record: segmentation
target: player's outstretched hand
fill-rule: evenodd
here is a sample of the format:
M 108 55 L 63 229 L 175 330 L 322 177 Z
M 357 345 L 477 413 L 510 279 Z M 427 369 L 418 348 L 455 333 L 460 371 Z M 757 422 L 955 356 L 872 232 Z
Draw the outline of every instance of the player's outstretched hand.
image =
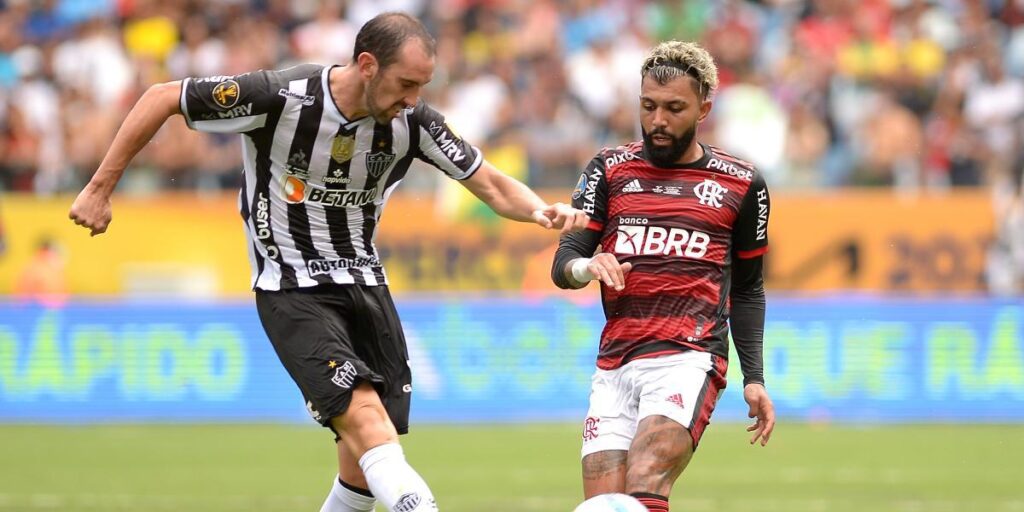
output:
M 533 212 L 533 218 L 536 223 L 541 226 L 548 229 L 558 229 L 564 234 L 585 229 L 589 221 L 589 217 L 583 212 L 563 203 L 554 203 Z
M 754 383 L 744 386 L 744 398 L 749 406 L 748 418 L 756 418 L 755 423 L 747 428 L 747 431 L 754 433 L 749 443 L 754 444 L 760 439 L 761 446 L 765 446 L 768 442 L 773 431 L 775 423 L 775 413 L 773 404 L 768 394 L 763 385 Z
M 77 224 L 89 229 L 92 237 L 105 232 L 112 218 L 112 209 L 109 195 L 86 186 L 76 198 L 71 207 L 68 217 Z

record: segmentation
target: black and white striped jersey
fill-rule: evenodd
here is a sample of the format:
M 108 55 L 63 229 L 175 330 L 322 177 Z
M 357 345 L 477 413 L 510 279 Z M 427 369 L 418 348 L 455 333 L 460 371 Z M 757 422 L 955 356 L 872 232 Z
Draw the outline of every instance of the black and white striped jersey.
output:
M 455 134 L 446 124 L 443 116 L 423 102 L 402 112 L 387 125 L 378 125 L 372 117 L 346 120 L 331 97 L 328 85 L 329 66 L 302 65 L 278 71 L 259 71 L 239 75 L 184 79 L 180 107 L 189 127 L 199 131 L 241 133 L 244 183 L 239 196 L 239 209 L 245 224 L 254 289 L 277 290 L 331 283 L 382 284 L 388 283 L 374 244 L 375 232 L 385 203 L 416 157 L 430 164 L 457 180 L 468 179 L 482 164 L 481 152 Z

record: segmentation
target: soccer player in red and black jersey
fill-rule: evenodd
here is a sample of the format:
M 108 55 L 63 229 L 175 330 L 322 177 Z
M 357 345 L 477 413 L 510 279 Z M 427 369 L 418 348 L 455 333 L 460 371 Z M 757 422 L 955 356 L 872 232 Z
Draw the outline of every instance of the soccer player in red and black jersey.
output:
M 697 140 L 697 128 L 710 112 L 718 72 L 710 54 L 696 44 L 673 41 L 656 46 L 641 67 L 640 114 L 643 140 L 599 152 L 581 176 L 573 193 L 573 205 L 592 216 L 588 230 L 563 236 L 553 264 L 552 279 L 561 288 L 583 288 L 591 279 L 600 281 L 606 324 L 602 333 L 587 418 L 584 425 L 582 459 L 585 498 L 606 493 L 629 493 L 653 511 L 667 511 L 671 488 L 691 458 L 725 384 L 730 328 L 744 376 L 744 396 L 753 419 L 751 443 L 767 444 L 775 423 L 774 407 L 764 387 L 762 349 L 765 306 L 761 260 L 768 247 L 767 230 L 770 202 L 764 179 L 751 164 Z

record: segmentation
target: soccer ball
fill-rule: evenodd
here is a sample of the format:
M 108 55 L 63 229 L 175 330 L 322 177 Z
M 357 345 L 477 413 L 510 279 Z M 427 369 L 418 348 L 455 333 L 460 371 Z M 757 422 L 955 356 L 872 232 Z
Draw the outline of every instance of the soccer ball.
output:
M 648 509 L 637 500 L 630 495 L 614 493 L 595 496 L 585 501 L 575 508 L 573 512 L 648 512 Z

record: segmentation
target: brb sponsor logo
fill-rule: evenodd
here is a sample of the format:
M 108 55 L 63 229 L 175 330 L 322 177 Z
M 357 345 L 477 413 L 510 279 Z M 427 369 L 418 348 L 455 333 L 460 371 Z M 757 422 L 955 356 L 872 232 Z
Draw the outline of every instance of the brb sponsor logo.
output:
M 710 238 L 708 234 L 698 231 L 679 228 L 667 228 L 647 225 L 648 220 L 639 218 L 625 218 L 620 220 L 615 247 L 615 253 L 626 255 L 672 255 L 694 259 L 703 258 L 707 253 Z
M 708 167 L 714 169 L 721 171 L 730 175 L 735 176 L 748 181 L 752 180 L 752 172 L 748 170 L 742 169 L 731 163 L 720 160 L 716 158 L 711 158 L 708 163 Z

